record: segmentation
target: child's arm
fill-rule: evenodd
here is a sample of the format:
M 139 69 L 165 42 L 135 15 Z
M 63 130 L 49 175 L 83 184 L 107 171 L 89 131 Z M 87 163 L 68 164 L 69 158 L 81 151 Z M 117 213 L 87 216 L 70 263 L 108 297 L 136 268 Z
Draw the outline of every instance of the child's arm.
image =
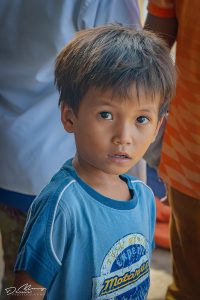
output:
M 148 8 L 148 12 L 144 28 L 152 30 L 156 33 L 160 35 L 166 41 L 170 48 L 172 47 L 176 39 L 177 34 L 178 24 L 176 17 L 175 10 L 175 1 L 165 1 L 153 0 L 149 0 L 147 10 Z
M 11 294 L 10 300 L 41 300 L 44 298 L 46 291 L 46 289 L 31 278 L 28 273 L 20 271 L 21 272 L 17 272 L 15 276 L 15 279 L 12 290 L 8 291 L 7 289 L 7 295 Z M 15 289 L 15 293 L 14 291 Z

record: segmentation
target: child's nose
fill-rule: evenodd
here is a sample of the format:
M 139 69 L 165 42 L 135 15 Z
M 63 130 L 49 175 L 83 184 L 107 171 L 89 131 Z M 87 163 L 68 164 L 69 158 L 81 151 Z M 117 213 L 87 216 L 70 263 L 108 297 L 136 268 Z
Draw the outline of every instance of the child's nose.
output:
M 129 125 L 127 124 L 122 125 L 124 126 L 117 126 L 115 129 L 115 134 L 113 136 L 112 141 L 114 144 L 127 145 L 131 144 L 132 142 L 132 131 Z

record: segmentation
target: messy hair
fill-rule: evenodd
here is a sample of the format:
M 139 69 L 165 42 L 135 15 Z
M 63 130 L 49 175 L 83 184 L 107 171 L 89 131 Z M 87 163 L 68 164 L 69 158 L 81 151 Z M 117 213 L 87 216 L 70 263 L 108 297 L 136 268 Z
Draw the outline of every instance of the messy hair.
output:
M 174 64 L 169 54 L 169 50 L 163 41 L 152 32 L 144 30 L 137 31 L 131 28 L 116 24 L 117 25 L 107 25 L 78 32 L 73 40 L 62 49 L 56 60 L 55 73 L 55 82 L 60 93 L 59 104 L 63 102 L 70 106 L 75 113 L 77 113 L 81 101 L 84 96 L 90 87 L 94 87 L 102 89 L 107 89 L 111 88 L 115 94 L 122 98 L 128 97 L 131 85 L 135 84 L 137 93 L 137 96 L 141 88 L 149 95 L 153 97 L 158 93 L 161 99 L 160 108 L 160 115 L 166 112 L 169 102 L 175 92 L 176 74 Z

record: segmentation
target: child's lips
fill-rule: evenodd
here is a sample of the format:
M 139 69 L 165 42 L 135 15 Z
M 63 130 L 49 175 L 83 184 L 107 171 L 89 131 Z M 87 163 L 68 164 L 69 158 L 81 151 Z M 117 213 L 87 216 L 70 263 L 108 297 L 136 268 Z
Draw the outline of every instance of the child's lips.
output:
M 113 160 L 118 160 L 116 161 L 120 160 L 118 161 L 122 160 L 120 161 L 130 160 L 131 158 L 129 154 L 125 152 L 116 152 L 118 153 L 110 154 L 107 156 Z

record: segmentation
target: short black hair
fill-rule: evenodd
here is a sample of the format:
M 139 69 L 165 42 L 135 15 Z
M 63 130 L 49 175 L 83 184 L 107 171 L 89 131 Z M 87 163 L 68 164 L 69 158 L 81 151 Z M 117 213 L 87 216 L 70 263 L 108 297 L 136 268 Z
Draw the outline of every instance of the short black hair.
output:
M 160 110 L 160 115 L 166 112 L 170 101 L 175 92 L 176 78 L 176 73 L 173 61 L 170 55 L 169 50 L 164 41 L 150 31 L 142 30 L 137 31 L 132 28 L 116 24 L 111 24 L 85 30 L 78 32 L 73 40 L 62 49 L 56 60 L 55 73 L 55 82 L 60 93 L 59 104 L 63 102 L 70 106 L 75 113 L 77 113 L 81 100 L 90 87 L 94 87 L 104 89 L 112 88 L 114 93 L 123 98 L 128 95 L 130 87 L 135 83 L 138 95 L 141 88 L 147 93 L 151 95 L 160 94 L 161 99 Z

